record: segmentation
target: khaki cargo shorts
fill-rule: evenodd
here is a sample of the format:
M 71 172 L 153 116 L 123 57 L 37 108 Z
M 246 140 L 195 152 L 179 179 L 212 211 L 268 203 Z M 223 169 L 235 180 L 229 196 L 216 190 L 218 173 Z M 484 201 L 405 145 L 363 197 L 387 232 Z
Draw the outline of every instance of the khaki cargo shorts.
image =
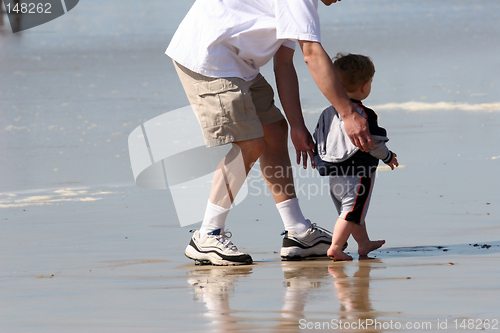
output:
M 272 88 L 262 75 L 259 75 L 251 81 L 246 81 L 240 78 L 233 77 L 225 78 L 212 78 L 196 73 L 173 61 L 173 62 L 189 101 L 195 108 L 204 136 L 207 147 L 216 146 L 245 140 L 258 138 L 263 136 L 263 126 L 284 119 L 283 113 L 274 105 L 274 93 Z

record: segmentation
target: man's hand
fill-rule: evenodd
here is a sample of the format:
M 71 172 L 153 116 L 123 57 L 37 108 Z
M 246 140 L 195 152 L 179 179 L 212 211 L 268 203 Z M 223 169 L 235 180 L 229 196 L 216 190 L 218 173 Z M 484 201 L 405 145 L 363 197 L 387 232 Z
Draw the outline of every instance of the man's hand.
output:
M 296 150 L 298 165 L 303 161 L 303 167 L 307 169 L 307 161 L 309 156 L 311 163 L 311 167 L 315 167 L 313 151 L 315 146 L 311 135 L 305 126 L 299 96 L 299 87 L 297 75 L 293 63 L 293 58 L 294 50 L 284 46 L 281 46 L 274 56 L 274 69 L 279 97 L 288 121 L 291 128 L 290 133 L 292 141 Z
M 397 158 L 397 154 L 393 153 L 393 156 L 390 162 L 386 164 L 390 167 L 391 167 L 391 170 L 394 170 L 394 168 L 399 166 L 399 164 Z
M 297 164 L 301 164 L 301 159 L 303 164 L 303 168 L 306 169 L 308 157 L 310 158 L 312 168 L 315 168 L 314 153 L 313 154 L 315 145 L 311 135 L 305 126 L 300 126 L 296 127 L 292 127 L 290 131 L 291 138 L 293 143 L 296 150 L 296 158 Z
M 366 120 L 358 113 L 354 105 L 349 98 L 343 87 L 337 74 L 334 69 L 332 61 L 320 43 L 308 41 L 298 40 L 303 52 L 304 59 L 313 78 L 316 84 L 328 100 L 335 108 L 343 118 L 346 132 L 353 144 L 365 152 L 374 147 Z
M 343 118 L 344 122 L 344 126 L 347 134 L 353 144 L 358 147 L 361 151 L 365 152 L 369 152 L 369 150 L 374 148 L 374 144 L 368 129 L 368 125 L 366 119 L 357 112 L 354 112 Z

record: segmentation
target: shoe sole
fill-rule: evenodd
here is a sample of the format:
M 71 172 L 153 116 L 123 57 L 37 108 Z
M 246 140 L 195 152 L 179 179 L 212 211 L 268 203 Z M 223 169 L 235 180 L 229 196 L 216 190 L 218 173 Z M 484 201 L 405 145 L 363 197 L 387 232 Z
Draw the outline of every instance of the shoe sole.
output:
M 280 255 L 283 260 L 298 260 L 310 257 L 326 256 L 327 251 L 330 245 L 322 243 L 324 244 L 318 244 L 315 246 L 308 248 L 303 248 L 296 246 L 286 247 L 281 249 Z
M 304 248 L 297 246 L 291 246 L 282 248 L 280 254 L 282 260 L 287 261 L 296 261 L 308 258 L 315 257 L 323 257 L 327 256 L 327 251 L 330 246 L 330 244 L 321 243 L 309 248 Z M 348 247 L 348 243 L 346 242 L 342 249 L 343 251 Z
M 220 257 L 217 253 L 213 252 L 208 252 L 206 253 L 200 252 L 189 244 L 185 251 L 185 256 L 190 259 L 202 265 L 228 266 L 249 265 L 253 263 L 252 258 L 248 255 L 248 259 L 244 261 L 234 261 L 226 260 Z

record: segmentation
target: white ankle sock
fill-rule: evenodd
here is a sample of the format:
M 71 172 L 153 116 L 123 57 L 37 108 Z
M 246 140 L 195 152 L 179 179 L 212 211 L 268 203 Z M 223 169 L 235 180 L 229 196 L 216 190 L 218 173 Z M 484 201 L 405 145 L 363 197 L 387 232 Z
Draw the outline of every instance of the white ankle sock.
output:
M 206 234 L 218 229 L 222 229 L 222 233 L 224 230 L 226 218 L 228 214 L 230 209 L 228 209 L 215 205 L 209 201 L 208 201 L 205 214 L 200 231 L 200 235 L 203 239 Z
M 284 224 L 286 230 L 292 230 L 297 233 L 300 234 L 304 232 L 311 227 L 310 221 L 306 220 L 301 211 L 297 198 L 293 198 L 277 204 L 276 205 Z

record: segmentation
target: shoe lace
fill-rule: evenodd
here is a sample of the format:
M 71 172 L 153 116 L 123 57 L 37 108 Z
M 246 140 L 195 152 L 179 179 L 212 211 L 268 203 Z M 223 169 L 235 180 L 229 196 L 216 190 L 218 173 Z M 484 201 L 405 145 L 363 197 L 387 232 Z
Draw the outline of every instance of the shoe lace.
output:
M 332 235 L 331 231 L 328 230 L 319 226 L 315 223 L 312 223 L 311 228 L 320 230 L 330 235 Z
M 216 238 L 224 247 L 229 248 L 236 251 L 238 250 L 236 246 L 228 239 L 232 237 L 232 233 L 228 230 L 224 230 L 221 234 L 216 236 Z
M 331 237 L 332 233 L 331 231 L 321 227 L 316 224 L 311 222 L 311 229 L 316 229 L 328 234 L 329 236 L 330 234 Z M 287 229 L 286 231 L 285 229 L 280 235 L 282 236 L 288 233 Z M 309 219 L 308 221 L 310 222 Z

